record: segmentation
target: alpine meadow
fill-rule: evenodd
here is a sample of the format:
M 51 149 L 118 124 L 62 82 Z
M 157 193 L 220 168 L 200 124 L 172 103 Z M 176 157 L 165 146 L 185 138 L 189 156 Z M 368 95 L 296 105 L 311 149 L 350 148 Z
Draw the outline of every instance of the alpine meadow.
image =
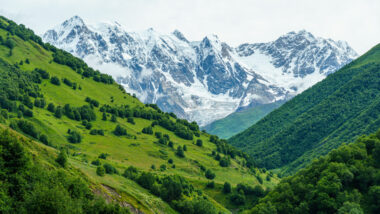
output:
M 358 1 L 350 0 L 322 1 L 300 0 L 270 1 L 248 0 L 210 0 L 176 1 L 172 0 L 48 1 L 11 0 L 2 2 L 0 8 L 0 214 L 271 214 L 380 214 L 380 57 L 379 2 L 368 0 Z

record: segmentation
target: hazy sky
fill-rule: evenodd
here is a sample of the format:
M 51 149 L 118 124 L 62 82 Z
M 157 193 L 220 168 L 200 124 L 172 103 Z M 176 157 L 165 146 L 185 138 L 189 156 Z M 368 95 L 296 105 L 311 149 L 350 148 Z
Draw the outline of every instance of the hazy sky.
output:
M 374 0 L 102 0 L 0 0 L 0 14 L 26 25 L 40 34 L 74 15 L 80 15 L 86 22 L 93 23 L 104 21 L 117 21 L 130 31 L 138 31 L 152 27 L 159 32 L 168 33 L 176 29 L 180 30 L 190 40 L 199 40 L 208 34 L 216 34 L 222 40 L 234 46 L 247 42 L 264 42 L 273 40 L 285 33 L 304 29 L 316 35 L 337 40 L 346 40 L 360 55 L 380 42 L 380 0 Z

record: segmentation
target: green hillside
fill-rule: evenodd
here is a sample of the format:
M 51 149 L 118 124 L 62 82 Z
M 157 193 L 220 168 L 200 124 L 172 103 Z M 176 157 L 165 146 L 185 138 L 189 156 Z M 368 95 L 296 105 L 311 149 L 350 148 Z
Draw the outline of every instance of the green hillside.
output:
M 327 153 L 338 146 L 343 142 L 349 142 L 361 135 L 373 132 L 380 127 L 380 44 L 367 53 L 304 92 L 283 105 L 243 132 L 231 138 L 229 142 L 252 155 L 260 166 L 270 169 L 281 168 L 285 174 L 292 173 L 308 164 L 311 160 Z
M 229 210 L 243 209 L 245 205 L 250 206 L 266 193 L 265 189 L 275 186 L 279 179 L 271 173 L 255 167 L 254 161 L 247 155 L 214 136 L 200 131 L 197 124 L 178 119 L 175 115 L 162 112 L 156 105 L 145 105 L 127 93 L 108 76 L 90 68 L 81 60 L 64 51 L 43 43 L 32 31 L 3 17 L 0 20 L 0 91 L 1 123 L 33 140 L 30 144 L 41 144 L 54 156 L 61 150 L 68 156 L 68 174 L 83 177 L 94 192 L 102 196 L 111 194 L 114 198 L 104 197 L 109 201 L 113 201 L 129 208 L 132 212 L 157 213 L 175 213 L 179 212 L 194 213 L 229 213 Z M 33 154 L 44 162 L 45 160 L 41 150 Z M 5 181 L 0 179 L 0 185 Z M 95 187 L 102 187 L 101 191 Z
M 344 145 L 332 151 L 327 156 L 322 157 L 315 161 L 309 166 L 292 176 L 282 180 L 279 185 L 264 198 L 249 213 L 337 213 L 341 214 L 346 213 L 355 213 L 359 214 L 368 213 L 380 213 L 380 130 L 375 134 L 359 138 L 356 142 L 348 145 Z
M 233 113 L 222 119 L 215 121 L 208 125 L 201 128 L 212 134 L 216 135 L 223 139 L 227 139 L 250 127 L 269 113 L 280 106 L 285 102 L 283 101 L 273 103 L 260 105 L 255 107 L 246 109 Z

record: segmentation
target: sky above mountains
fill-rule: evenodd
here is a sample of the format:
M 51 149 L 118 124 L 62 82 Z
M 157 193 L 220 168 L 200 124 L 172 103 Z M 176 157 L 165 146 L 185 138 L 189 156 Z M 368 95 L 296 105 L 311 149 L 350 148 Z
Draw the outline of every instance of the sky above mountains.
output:
M 107 21 L 117 21 L 131 31 L 139 31 L 152 27 L 159 32 L 168 33 L 176 29 L 180 30 L 189 40 L 201 40 L 206 34 L 217 34 L 220 39 L 234 46 L 244 43 L 265 42 L 273 40 L 287 32 L 304 29 L 316 35 L 337 40 L 346 40 L 360 55 L 380 42 L 380 1 L 374 0 L 321 0 L 317 1 L 307 0 L 225 0 L 103 0 L 57 0 L 53 1 L 47 0 L 1 0 L 0 14 L 28 26 L 40 34 L 74 15 L 80 15 L 86 22 L 93 23 Z

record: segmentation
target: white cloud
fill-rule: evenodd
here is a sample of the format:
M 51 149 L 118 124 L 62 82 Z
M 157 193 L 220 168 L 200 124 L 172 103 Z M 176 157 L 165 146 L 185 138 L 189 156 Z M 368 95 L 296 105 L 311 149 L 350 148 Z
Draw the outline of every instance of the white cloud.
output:
M 348 41 L 351 46 L 361 54 L 380 42 L 380 1 L 376 0 L 281 0 L 109 0 L 105 1 L 97 0 L 6 0 L 0 0 L 0 13 L 18 22 L 23 23 L 41 34 L 48 29 L 60 23 L 73 15 L 78 15 L 91 23 L 114 20 L 119 22 L 131 31 L 146 29 L 152 27 L 161 32 L 167 33 L 179 28 L 189 40 L 199 40 L 208 34 L 216 34 L 223 40 L 234 46 L 246 42 L 261 42 L 270 41 L 287 32 L 295 30 L 305 29 L 319 36 Z

